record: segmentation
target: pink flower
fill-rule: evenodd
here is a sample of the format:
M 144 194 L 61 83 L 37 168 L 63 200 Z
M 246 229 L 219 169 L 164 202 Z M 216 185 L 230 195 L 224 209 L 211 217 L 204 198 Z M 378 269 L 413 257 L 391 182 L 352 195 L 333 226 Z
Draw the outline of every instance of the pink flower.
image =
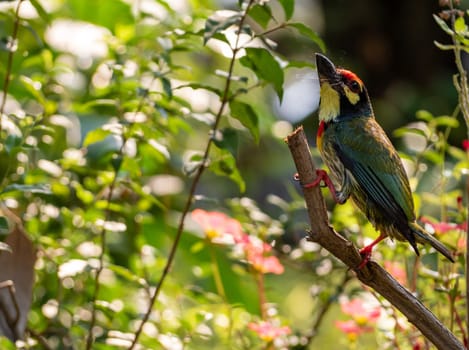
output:
M 436 233 L 441 234 L 446 233 L 450 231 L 457 230 L 466 230 L 467 228 L 467 222 L 464 222 L 459 224 L 447 222 L 437 222 L 430 219 L 426 217 L 422 217 L 420 220 L 424 223 L 430 225 Z
M 223 213 L 214 211 L 210 212 L 202 209 L 196 209 L 192 211 L 192 219 L 198 223 L 202 228 L 207 238 L 212 241 L 219 239 L 227 235 L 231 236 L 235 243 L 240 237 L 244 235 L 241 225 L 237 220 L 231 218 Z
M 365 304 L 365 301 L 359 298 L 357 298 L 350 301 L 341 303 L 341 308 L 343 313 L 350 315 L 353 319 L 358 325 L 363 325 L 369 322 L 375 322 L 379 318 L 381 311 L 380 307 L 378 305 L 374 306 Z
M 355 338 L 362 333 L 368 332 L 372 332 L 373 328 L 369 326 L 367 326 L 359 325 L 356 321 L 352 320 L 347 320 L 349 321 L 335 321 L 335 326 L 344 333 L 348 335 L 349 339 L 353 340 L 357 339 Z
M 257 323 L 252 322 L 248 324 L 248 328 L 256 333 L 263 340 L 267 342 L 271 342 L 276 338 L 282 336 L 290 334 L 292 332 L 288 326 L 277 326 L 270 322 L 266 321 L 261 321 Z
M 253 236 L 245 235 L 240 243 L 246 257 L 246 259 L 252 266 L 255 270 L 261 273 L 267 273 L 282 274 L 284 271 L 284 267 L 280 262 L 277 257 L 267 254 L 272 250 L 272 247 L 258 238 Z
M 385 261 L 384 264 L 386 270 L 402 285 L 406 285 L 407 281 L 407 277 L 406 272 L 404 268 L 402 268 L 401 264 L 397 262 Z

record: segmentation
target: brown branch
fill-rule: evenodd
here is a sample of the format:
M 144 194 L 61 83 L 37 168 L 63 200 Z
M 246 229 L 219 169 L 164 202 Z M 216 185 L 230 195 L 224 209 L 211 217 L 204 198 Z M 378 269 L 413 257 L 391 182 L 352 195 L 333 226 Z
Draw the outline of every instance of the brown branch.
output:
M 371 261 L 363 268 L 358 271 L 357 267 L 361 261 L 361 257 L 357 249 L 352 243 L 341 236 L 329 225 L 325 203 L 319 187 L 304 188 L 304 195 L 311 226 L 311 231 L 309 235 L 309 239 L 319 244 L 355 272 L 358 279 L 364 284 L 372 288 L 405 315 L 410 322 L 429 340 L 440 350 L 461 350 L 465 349 L 455 336 L 416 298 L 406 289 L 397 282 L 389 273 L 376 263 Z M 295 163 L 299 176 L 303 183 L 311 183 L 316 177 L 316 170 L 312 160 L 305 134 L 301 126 L 287 137 L 286 140 Z

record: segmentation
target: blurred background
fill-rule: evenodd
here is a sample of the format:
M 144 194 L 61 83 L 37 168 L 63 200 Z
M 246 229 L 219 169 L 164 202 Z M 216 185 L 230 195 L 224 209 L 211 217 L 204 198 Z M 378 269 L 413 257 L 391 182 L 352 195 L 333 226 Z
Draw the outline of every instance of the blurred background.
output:
M 205 84 L 214 89 L 224 87 L 229 61 L 221 43 L 202 43 L 206 19 L 222 10 L 239 10 L 237 0 L 46 0 L 37 2 L 23 1 L 20 13 L 22 22 L 5 111 L 14 122 L 8 132 L 11 148 L 18 147 L 17 153 L 2 152 L 0 175 L 12 183 L 35 184 L 45 182 L 51 185 L 52 194 L 42 197 L 11 195 L 12 208 L 24 218 L 27 232 L 44 254 L 36 268 L 37 282 L 30 325 L 35 329 L 63 328 L 73 333 L 74 339 L 83 339 L 89 319 L 76 317 L 90 302 L 94 284 L 92 263 L 102 253 L 96 221 L 109 216 L 103 205 L 116 164 L 113 157 L 119 153 L 125 161 L 118 175 L 125 179 L 112 199 L 116 209 L 110 218 L 116 221 L 105 249 L 106 260 L 122 273 L 106 284 L 106 297 L 121 301 L 121 311 L 106 319 L 115 328 L 129 333 L 144 309 L 141 286 L 133 283 L 142 276 L 149 287 L 158 281 L 166 261 L 200 153 L 204 149 L 220 100 L 218 95 L 206 88 L 192 88 L 190 84 Z M 290 28 L 268 33 L 273 51 L 281 60 L 304 62 L 285 70 L 284 96 L 281 102 L 271 87 L 257 87 L 238 97 L 253 107 L 259 117 L 259 143 L 233 118 L 224 115 L 221 126 L 228 145 L 224 151 L 233 157 L 246 186 L 244 193 L 237 182 L 210 169 L 203 174 L 192 208 L 226 212 L 250 226 L 253 222 L 272 234 L 276 253 L 286 267 L 284 275 L 265 275 L 267 298 L 294 330 L 307 335 L 322 306 L 331 303 L 312 346 L 319 344 L 325 349 L 348 349 L 333 321 L 343 316 L 338 303 L 339 295 L 354 295 L 363 291 L 341 264 L 316 245 L 306 242 L 307 219 L 300 187 L 294 180 L 295 167 L 283 138 L 298 125 L 304 125 L 317 166 L 322 165 L 314 143 L 318 122 L 319 86 L 314 66 L 314 55 L 321 47 Z M 437 0 L 394 1 L 358 0 L 296 0 L 292 21 L 305 23 L 320 35 L 326 45 L 326 54 L 335 64 L 354 71 L 367 86 L 377 119 L 399 149 L 415 157 L 417 146 L 396 136 L 393 131 L 417 120 L 415 112 L 424 109 L 436 116 L 454 114 L 458 101 L 452 78 L 456 71 L 452 52 L 438 50 L 433 41 L 448 44 L 448 39 L 432 18 L 441 10 Z M 216 251 L 228 298 L 221 302 L 214 284 L 211 257 L 194 222 L 188 221 L 164 297 L 155 308 L 152 323 L 154 332 L 146 334 L 148 343 L 154 342 L 155 333 L 167 331 L 185 339 L 189 328 L 196 336 L 201 314 L 220 305 L 222 316 L 226 300 L 242 321 L 260 312 L 256 286 L 246 269 L 221 246 Z M 425 202 L 425 213 L 440 218 L 443 194 L 452 193 L 448 200 L 454 207 L 464 178 L 442 177 L 443 172 L 457 162 L 441 152 L 438 164 L 430 159 L 418 159 L 427 166 L 412 185 L 435 196 Z M 351 204 L 334 207 L 328 192 L 324 191 L 336 229 L 361 244 L 377 234 Z M 2 44 L 0 62 L 7 62 L 14 17 L 17 1 L 0 1 L 0 33 Z M 404 244 L 379 250 L 378 257 L 412 264 L 416 259 Z M 449 132 L 449 143 L 460 151 L 453 153 L 466 160 L 460 144 L 467 136 L 465 124 L 459 116 L 459 127 Z M 253 86 L 257 80 L 252 71 L 236 63 L 237 87 Z M 77 262 L 82 269 L 68 277 L 73 283 L 65 285 L 56 275 L 60 268 Z M 284 11 L 276 0 L 269 1 L 275 20 L 269 23 L 269 29 L 284 20 Z M 59 317 L 49 317 L 41 308 L 52 300 L 58 305 Z M 122 130 L 131 125 L 135 130 L 122 149 Z M 378 343 L 373 334 L 366 334 L 363 344 L 375 349 Z M 434 292 L 426 277 L 419 290 Z M 4 81 L 6 66 L 0 65 L 0 81 Z M 256 34 L 266 29 L 251 21 Z M 207 349 L 207 339 L 200 337 L 201 349 Z M 222 153 L 212 147 L 213 160 Z M 63 338 L 51 332 L 57 345 Z M 27 128 L 39 121 L 42 129 Z M 467 8 L 469 1 L 463 1 L 460 8 Z M 211 345 L 220 345 L 213 336 Z

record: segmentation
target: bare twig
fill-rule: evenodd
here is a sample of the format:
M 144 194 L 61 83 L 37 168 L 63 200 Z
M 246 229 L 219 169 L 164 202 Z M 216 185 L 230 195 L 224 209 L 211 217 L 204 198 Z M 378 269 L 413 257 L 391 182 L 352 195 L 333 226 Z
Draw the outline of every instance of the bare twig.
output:
M 363 269 L 356 269 L 362 259 L 357 249 L 352 243 L 341 236 L 329 225 L 325 203 L 319 187 L 303 189 L 311 226 L 310 240 L 318 243 L 355 272 L 358 279 L 366 285 L 372 288 L 387 300 L 406 316 L 408 320 L 420 330 L 424 336 L 428 339 L 440 350 L 463 350 L 464 346 L 459 341 L 420 301 L 394 279 L 389 273 L 376 263 L 371 260 Z M 311 156 L 305 134 L 301 126 L 288 136 L 286 140 L 295 163 L 299 176 L 303 183 L 311 183 L 316 177 L 316 171 Z
M 87 336 L 86 343 L 86 350 L 91 350 L 94 342 L 94 331 L 93 329 L 96 323 L 97 309 L 97 302 L 100 290 L 100 284 L 99 280 L 102 272 L 104 269 L 104 258 L 106 250 L 107 235 L 107 231 L 106 226 L 104 222 L 99 235 L 101 242 L 100 241 L 101 252 L 99 256 L 99 263 L 96 269 L 95 277 L 94 290 L 92 298 L 92 307 L 90 324 L 89 329 Z M 111 215 L 111 211 L 110 209 L 112 198 L 117 181 L 119 169 L 115 169 L 114 177 L 109 187 L 107 198 L 107 204 L 105 217 L 105 221 L 109 220 Z M 125 140 L 124 139 L 119 152 L 120 155 L 122 155 L 125 144 Z

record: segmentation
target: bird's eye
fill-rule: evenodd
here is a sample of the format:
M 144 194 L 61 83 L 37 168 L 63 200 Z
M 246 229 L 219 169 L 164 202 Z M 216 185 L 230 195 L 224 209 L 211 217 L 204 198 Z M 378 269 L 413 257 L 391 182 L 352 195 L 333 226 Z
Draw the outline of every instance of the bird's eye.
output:
M 354 80 L 352 80 L 349 84 L 350 89 L 354 92 L 359 92 L 360 90 L 360 85 L 358 81 Z

